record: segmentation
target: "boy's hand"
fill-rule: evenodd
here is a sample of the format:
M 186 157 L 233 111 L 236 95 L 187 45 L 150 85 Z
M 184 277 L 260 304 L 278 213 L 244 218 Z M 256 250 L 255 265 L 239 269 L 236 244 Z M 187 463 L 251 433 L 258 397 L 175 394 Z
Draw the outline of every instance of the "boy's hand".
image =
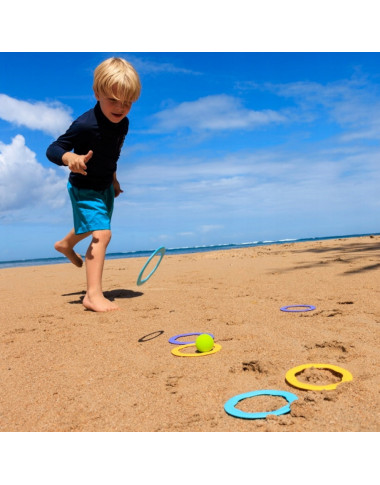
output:
M 119 183 L 118 180 L 114 179 L 113 181 L 113 185 L 115 194 L 115 197 L 117 197 L 122 193 L 124 192 L 121 188 Z
M 62 160 L 65 165 L 67 165 L 70 170 L 75 173 L 79 173 L 83 175 L 87 175 L 86 168 L 87 170 L 87 164 L 93 155 L 93 151 L 89 149 L 89 152 L 85 155 L 78 155 L 71 152 L 67 152 L 63 155 Z

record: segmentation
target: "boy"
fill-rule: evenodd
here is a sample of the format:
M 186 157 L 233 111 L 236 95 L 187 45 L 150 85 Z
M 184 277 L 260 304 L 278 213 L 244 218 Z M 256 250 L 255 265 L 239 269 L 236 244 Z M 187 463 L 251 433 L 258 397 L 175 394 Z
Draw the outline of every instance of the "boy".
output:
M 74 227 L 63 239 L 55 243 L 55 249 L 63 254 L 77 267 L 84 265 L 81 256 L 74 251 L 75 244 L 92 234 L 92 239 L 86 254 L 87 291 L 82 303 L 86 309 L 99 312 L 109 311 L 118 309 L 117 305 L 104 297 L 102 289 L 102 277 L 106 250 L 111 238 L 111 219 L 113 210 L 114 198 L 119 196 L 122 190 L 116 176 L 117 162 L 128 130 L 129 122 L 127 116 L 133 103 L 139 98 L 141 87 L 139 76 L 131 64 L 120 58 L 108 58 L 95 69 L 93 88 L 97 103 L 94 108 L 88 111 L 75 120 L 66 132 L 48 147 L 46 154 L 48 159 L 58 165 L 66 165 L 70 170 L 68 189 L 73 209 Z

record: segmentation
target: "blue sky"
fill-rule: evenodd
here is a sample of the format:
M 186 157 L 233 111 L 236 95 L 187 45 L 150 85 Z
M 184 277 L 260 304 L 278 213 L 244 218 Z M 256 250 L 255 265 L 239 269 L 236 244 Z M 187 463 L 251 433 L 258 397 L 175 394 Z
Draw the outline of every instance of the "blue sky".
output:
M 71 208 L 66 190 L 67 171 L 46 160 L 46 148 L 77 117 L 95 105 L 92 84 L 93 69 L 103 60 L 113 55 L 123 56 L 135 66 L 141 76 L 142 94 L 129 113 L 130 129 L 118 165 L 118 177 L 124 192 L 116 201 L 109 252 L 149 250 L 164 244 L 166 248 L 296 238 L 379 232 L 380 188 L 380 53 L 276 52 L 1 52 L 0 65 L 8 68 L 0 75 L 0 223 L 3 231 L 0 240 L 0 261 L 57 256 L 52 245 L 72 228 Z M 78 248 L 84 253 L 87 242 Z

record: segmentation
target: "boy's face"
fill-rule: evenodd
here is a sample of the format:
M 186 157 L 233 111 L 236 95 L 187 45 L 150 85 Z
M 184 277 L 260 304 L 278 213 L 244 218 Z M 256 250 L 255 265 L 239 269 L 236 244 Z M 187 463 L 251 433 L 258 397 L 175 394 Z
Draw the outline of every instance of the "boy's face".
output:
M 112 95 L 107 95 L 95 92 L 95 96 L 99 103 L 102 111 L 108 120 L 114 123 L 119 123 L 129 112 L 132 106 L 132 102 L 124 102 L 117 100 L 117 98 Z

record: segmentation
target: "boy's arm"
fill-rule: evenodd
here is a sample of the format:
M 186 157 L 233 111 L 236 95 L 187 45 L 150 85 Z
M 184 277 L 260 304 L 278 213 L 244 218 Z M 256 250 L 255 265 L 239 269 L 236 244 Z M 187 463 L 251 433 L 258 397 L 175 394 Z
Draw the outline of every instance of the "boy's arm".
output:
M 61 166 L 68 164 L 63 161 L 63 157 L 66 152 L 71 152 L 73 149 L 78 136 L 80 136 L 80 128 L 75 120 L 65 133 L 58 137 L 54 142 L 50 144 L 46 151 L 46 155 L 49 160 L 54 163 Z
M 86 171 L 88 162 L 91 158 L 93 154 L 93 150 L 89 150 L 89 152 L 85 155 L 78 155 L 72 152 L 65 152 L 62 156 L 62 163 L 67 166 L 71 171 L 75 173 L 79 173 L 83 175 L 87 175 Z
M 60 135 L 54 142 L 50 144 L 46 151 L 46 155 L 49 160 L 54 163 L 61 166 L 63 165 L 68 166 L 70 170 L 77 173 L 81 173 L 85 175 L 86 168 L 85 164 L 89 161 L 93 154 L 90 149 L 86 155 L 83 151 L 78 151 L 83 155 L 76 155 L 74 147 L 82 146 L 82 147 L 87 145 L 82 140 L 88 140 L 88 122 L 81 117 L 73 122 L 64 134 Z M 87 150 L 93 147 L 89 146 Z
M 83 175 L 87 175 L 86 169 L 87 169 L 86 165 L 93 155 L 93 151 L 89 150 L 87 154 L 83 155 L 79 155 L 72 151 L 78 138 L 85 135 L 84 130 L 86 127 L 83 123 L 79 123 L 77 119 L 71 125 L 68 130 L 48 147 L 46 153 L 48 159 L 54 163 L 61 166 L 63 165 L 68 166 L 71 172 L 79 173 Z
M 121 188 L 116 176 L 116 172 L 114 172 L 113 177 L 113 185 L 115 193 L 115 197 L 117 197 L 122 193 L 124 192 Z

